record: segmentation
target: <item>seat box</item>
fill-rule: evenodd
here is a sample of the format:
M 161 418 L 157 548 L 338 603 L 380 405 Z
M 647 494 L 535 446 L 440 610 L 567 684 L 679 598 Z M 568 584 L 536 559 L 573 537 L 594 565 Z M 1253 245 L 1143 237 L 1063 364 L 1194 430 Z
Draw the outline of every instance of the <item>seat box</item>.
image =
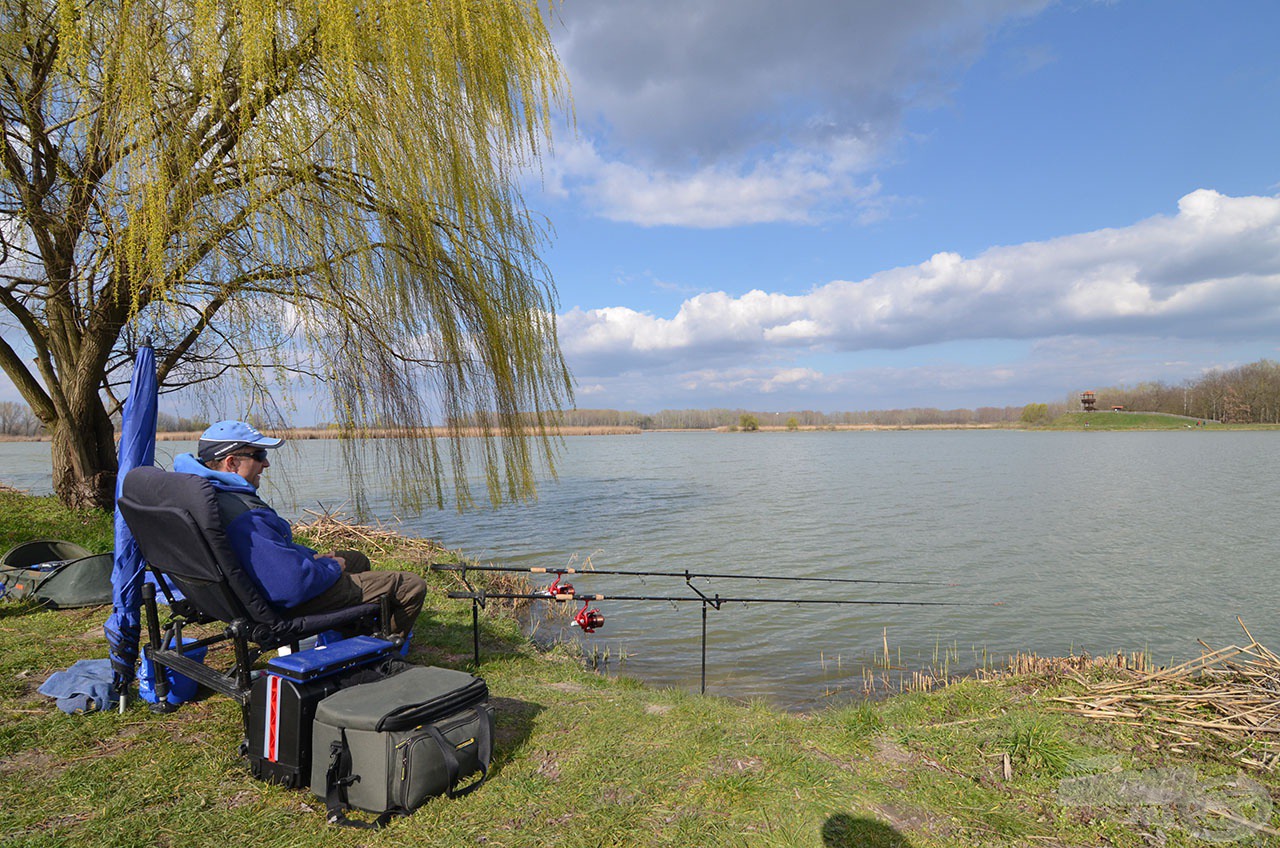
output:
M 260 779 L 290 787 L 306 787 L 310 779 L 312 727 L 316 708 L 320 701 L 342 688 L 355 676 L 358 682 L 375 678 L 374 665 L 390 656 L 395 647 L 391 642 L 366 636 L 359 636 L 328 645 L 275 658 L 268 663 L 264 672 L 254 680 L 250 696 L 246 753 L 252 774 Z

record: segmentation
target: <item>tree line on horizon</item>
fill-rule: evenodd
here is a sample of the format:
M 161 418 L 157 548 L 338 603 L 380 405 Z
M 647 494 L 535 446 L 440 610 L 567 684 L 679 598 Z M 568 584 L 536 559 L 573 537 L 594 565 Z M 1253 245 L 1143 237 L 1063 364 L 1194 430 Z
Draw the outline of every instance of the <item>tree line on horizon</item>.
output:
M 0 401 L 0 436 L 32 437 L 46 435 L 47 431 L 38 418 L 24 402 Z M 157 432 L 180 432 L 203 431 L 211 423 L 205 418 L 176 415 L 161 411 L 157 415 Z M 118 411 L 112 417 L 114 428 L 119 431 L 121 417 Z
M 712 429 L 739 426 L 745 414 L 753 417 L 764 427 L 816 427 L 848 425 L 894 426 L 1001 424 L 1025 420 L 1027 406 L 983 407 L 972 409 L 915 408 L 828 413 L 814 410 L 760 411 L 739 408 L 667 409 L 654 413 L 609 409 L 565 409 L 559 424 L 576 427 L 631 427 L 643 430 L 682 429 Z M 1280 423 L 1280 363 L 1266 359 L 1227 370 L 1216 369 L 1178 384 L 1154 381 L 1094 389 L 1099 410 L 1121 405 L 1125 410 L 1174 414 L 1230 423 Z M 34 436 L 42 433 L 41 424 L 24 403 L 0 401 L 0 436 Z M 203 430 L 210 423 L 205 419 L 162 413 L 158 413 L 157 430 L 163 432 Z M 1041 418 L 1048 419 L 1081 409 L 1079 395 L 1073 393 L 1063 402 L 1046 404 Z
M 710 429 L 739 426 L 744 416 L 754 417 L 762 427 L 786 426 L 815 427 L 849 425 L 895 426 L 996 424 L 1026 421 L 1028 405 L 963 409 L 914 408 L 827 413 L 813 410 L 771 411 L 720 408 L 663 410 L 653 414 L 609 409 L 576 409 L 563 412 L 562 426 L 633 427 L 643 430 L 674 429 Z M 1266 359 L 1227 370 L 1215 369 L 1177 384 L 1153 381 L 1095 389 L 1098 410 L 1121 405 L 1125 410 L 1174 414 L 1229 423 L 1280 423 L 1280 363 Z M 1062 414 L 1082 410 L 1079 393 L 1072 393 L 1063 402 L 1034 404 L 1037 420 L 1051 420 Z
M 1019 421 L 1024 407 L 1007 406 L 964 409 L 911 408 L 827 413 L 813 410 L 765 411 L 721 408 L 699 409 L 668 409 L 653 413 L 608 409 L 581 409 L 567 410 L 562 414 L 561 425 L 569 427 L 631 427 L 643 430 L 714 429 L 722 427 L 738 427 L 745 418 L 752 418 L 762 427 L 884 426 L 994 424 Z

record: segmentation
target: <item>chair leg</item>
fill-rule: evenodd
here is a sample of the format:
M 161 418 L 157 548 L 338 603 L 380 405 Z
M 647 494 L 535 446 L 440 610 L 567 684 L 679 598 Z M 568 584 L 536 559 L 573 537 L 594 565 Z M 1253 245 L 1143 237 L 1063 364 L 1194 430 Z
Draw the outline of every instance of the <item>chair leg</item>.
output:
M 152 658 L 154 652 L 162 648 L 162 640 L 154 584 L 144 583 L 142 590 L 144 608 L 146 612 L 149 644 L 144 650 L 144 660 L 152 663 L 153 687 L 157 698 L 156 703 L 151 705 L 151 710 L 160 713 L 171 713 L 177 708 L 168 702 L 169 688 L 166 667 Z

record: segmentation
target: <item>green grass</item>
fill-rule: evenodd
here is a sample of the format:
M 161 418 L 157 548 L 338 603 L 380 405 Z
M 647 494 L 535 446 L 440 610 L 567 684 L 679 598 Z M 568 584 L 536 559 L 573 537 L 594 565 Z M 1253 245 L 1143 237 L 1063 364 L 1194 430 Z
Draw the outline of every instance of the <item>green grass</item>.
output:
M 114 544 L 112 522 L 110 515 L 95 511 L 73 512 L 66 509 L 53 496 L 35 497 L 0 487 L 0 554 L 18 544 L 36 539 L 49 538 L 76 541 L 94 553 L 110 551 Z
M 209 696 L 162 717 L 137 704 L 126 712 L 68 717 L 34 691 L 49 674 L 85 657 L 104 657 L 103 608 L 58 611 L 0 602 L 0 844 L 7 846 L 353 846 L 567 846 L 800 846 L 878 848 L 953 846 L 1201 845 L 1187 831 L 1173 828 L 1154 833 L 1123 808 L 1061 806 L 1056 800 L 1060 780 L 1103 766 L 1137 771 L 1183 765 L 1206 777 L 1237 774 L 1230 761 L 1212 758 L 1190 761 L 1166 752 L 1143 728 L 1094 723 L 1050 711 L 1049 698 L 1076 685 L 1037 678 L 963 682 L 936 692 L 847 704 L 807 715 L 599 676 L 584 669 L 581 656 L 569 646 L 538 651 L 524 639 L 514 617 L 495 611 L 482 617 L 484 668 L 498 713 L 495 763 L 489 783 L 463 800 L 438 799 L 379 833 L 328 827 L 320 799 L 253 780 L 236 752 L 242 734 L 238 708 L 227 698 Z M 418 626 L 414 661 L 462 667 L 470 660 L 470 607 L 443 597 L 453 577 L 432 573 L 432 593 Z M 101 550 L 106 519 L 66 514 L 45 499 L 0 498 L 0 539 L 56 534 Z M 422 564 L 392 557 L 385 565 L 420 568 Z M 1277 778 L 1254 775 L 1276 795 Z
M 1075 412 L 1062 415 L 1045 425 L 1028 429 L 1116 431 L 1114 430 L 1177 430 L 1181 431 L 1230 430 L 1280 430 L 1280 425 L 1266 424 L 1223 424 L 1208 420 L 1163 413 L 1096 411 L 1092 413 Z

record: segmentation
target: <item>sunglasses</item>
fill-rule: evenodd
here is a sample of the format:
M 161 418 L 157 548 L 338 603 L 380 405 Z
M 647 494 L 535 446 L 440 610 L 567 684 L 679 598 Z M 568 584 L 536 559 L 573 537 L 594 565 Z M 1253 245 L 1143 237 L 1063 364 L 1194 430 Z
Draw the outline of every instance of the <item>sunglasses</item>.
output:
M 243 458 L 249 458 L 261 463 L 266 461 L 268 454 L 267 449 L 258 449 L 248 453 L 236 453 L 231 455 Z

